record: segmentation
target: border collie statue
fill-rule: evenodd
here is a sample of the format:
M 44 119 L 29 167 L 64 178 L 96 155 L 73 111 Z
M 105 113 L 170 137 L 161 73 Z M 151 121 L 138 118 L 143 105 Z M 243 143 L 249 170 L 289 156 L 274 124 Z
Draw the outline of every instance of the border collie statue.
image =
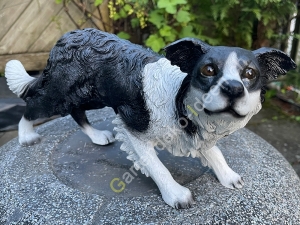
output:
M 263 48 L 253 51 L 235 47 L 211 46 L 197 39 L 185 38 L 174 42 L 165 48 L 166 57 L 117 37 L 117 36 L 93 29 L 71 31 L 61 37 L 51 51 L 46 67 L 40 77 L 34 78 L 29 76 L 20 62 L 16 60 L 9 61 L 6 66 L 5 74 L 9 88 L 27 103 L 25 113 L 19 124 L 19 141 L 21 145 L 30 145 L 39 142 L 41 138 L 33 129 L 33 123 L 35 119 L 58 115 L 65 116 L 70 114 L 93 143 L 103 145 L 111 143 L 116 139 L 123 142 L 121 149 L 128 153 L 128 159 L 132 160 L 136 169 L 153 179 L 157 185 L 165 202 L 174 208 L 189 208 L 194 201 L 190 190 L 177 183 L 166 168 L 157 157 L 154 147 L 158 145 L 176 156 L 188 156 L 200 158 L 203 164 L 212 168 L 221 184 L 228 188 L 242 188 L 244 183 L 241 177 L 228 166 L 216 143 L 221 138 L 245 126 L 252 116 L 260 110 L 266 83 L 296 67 L 292 59 L 281 51 L 270 48 Z M 96 129 L 91 126 L 85 114 L 86 110 L 102 108 L 106 106 L 113 108 L 117 116 L 113 122 L 117 133 L 115 137 L 110 131 Z

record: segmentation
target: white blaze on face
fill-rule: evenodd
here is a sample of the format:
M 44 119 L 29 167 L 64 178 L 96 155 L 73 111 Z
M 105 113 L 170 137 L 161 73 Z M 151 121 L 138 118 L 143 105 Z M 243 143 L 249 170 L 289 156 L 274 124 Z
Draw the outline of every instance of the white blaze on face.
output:
M 230 80 L 236 80 L 240 82 L 242 82 L 240 76 L 241 66 L 239 63 L 239 59 L 238 61 L 237 55 L 235 52 L 231 52 L 233 53 L 230 53 L 224 65 L 223 70 L 223 75 L 222 77 L 223 81 Z
M 239 61 L 235 52 L 231 52 L 233 53 L 230 53 L 224 64 L 223 71 L 223 75 L 219 80 L 217 84 L 217 85 L 211 87 L 209 92 L 202 98 L 204 107 L 206 109 L 213 112 L 216 111 L 220 111 L 228 107 L 228 102 L 226 96 L 225 96 L 221 93 L 220 92 L 221 87 L 223 82 L 226 82 L 226 80 L 236 80 L 240 82 L 242 82 L 240 76 L 239 70 L 240 66 Z

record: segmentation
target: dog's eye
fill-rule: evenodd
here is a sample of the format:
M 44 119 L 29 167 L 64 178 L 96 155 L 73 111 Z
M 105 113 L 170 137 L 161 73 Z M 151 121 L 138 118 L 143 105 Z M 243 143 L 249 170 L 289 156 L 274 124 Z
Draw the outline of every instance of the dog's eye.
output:
M 202 75 L 207 76 L 215 76 L 216 74 L 216 72 L 213 66 L 211 65 L 207 65 L 203 67 L 202 67 L 200 72 L 201 72 Z
M 248 79 L 251 80 L 255 78 L 256 77 L 256 73 L 254 69 L 250 68 L 246 68 L 243 73 L 243 77 Z

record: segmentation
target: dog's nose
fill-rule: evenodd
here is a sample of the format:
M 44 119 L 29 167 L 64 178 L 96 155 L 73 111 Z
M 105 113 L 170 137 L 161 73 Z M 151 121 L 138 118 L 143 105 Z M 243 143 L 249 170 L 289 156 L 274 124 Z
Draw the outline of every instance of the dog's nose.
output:
M 234 80 L 226 80 L 228 81 L 224 81 L 221 86 L 221 92 L 225 94 L 230 98 L 236 98 L 241 96 L 244 92 L 244 87 L 242 83 L 238 81 Z

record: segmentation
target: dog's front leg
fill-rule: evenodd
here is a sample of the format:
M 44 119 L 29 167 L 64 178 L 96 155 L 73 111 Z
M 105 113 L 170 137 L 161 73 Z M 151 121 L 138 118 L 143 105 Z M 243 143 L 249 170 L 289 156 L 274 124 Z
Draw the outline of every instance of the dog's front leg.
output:
M 175 181 L 167 169 L 158 158 L 154 149 L 154 144 L 145 137 L 140 137 L 139 133 L 136 134 L 131 132 L 123 126 L 121 125 L 117 128 L 114 129 L 117 131 L 116 139 L 123 142 L 121 149 L 125 151 L 129 154 L 127 158 L 133 161 L 136 169 L 140 169 L 146 176 L 150 176 L 154 181 L 157 185 L 162 195 L 163 200 L 169 205 L 177 209 L 182 208 L 189 208 L 194 201 L 193 200 L 192 195 L 189 189 L 182 186 Z M 115 123 L 121 123 L 120 120 Z
M 138 161 L 139 165 L 144 168 L 140 170 L 147 170 L 149 176 L 154 180 L 158 187 L 162 195 L 163 200 L 169 205 L 177 209 L 184 208 L 189 208 L 194 201 L 191 193 L 189 189 L 180 185 L 175 181 L 170 173 L 167 169 L 162 163 L 157 156 L 153 146 L 149 145 L 145 148 L 139 148 L 135 151 L 141 153 L 141 156 Z
M 200 152 L 203 156 L 203 160 L 207 163 L 210 168 L 212 168 L 217 177 L 221 184 L 228 188 L 234 189 L 235 188 L 242 188 L 244 184 L 243 180 L 240 175 L 234 172 L 228 165 L 222 153 L 218 147 L 216 146 L 215 146 L 209 150 Z

